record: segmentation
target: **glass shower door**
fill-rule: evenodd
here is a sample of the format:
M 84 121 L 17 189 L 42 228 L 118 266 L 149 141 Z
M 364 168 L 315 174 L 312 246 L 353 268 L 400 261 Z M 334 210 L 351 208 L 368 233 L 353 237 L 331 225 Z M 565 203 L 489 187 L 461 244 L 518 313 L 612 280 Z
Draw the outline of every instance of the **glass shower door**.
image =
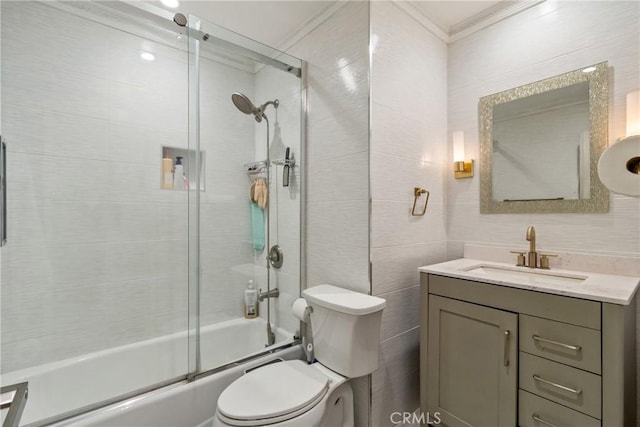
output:
M 200 370 L 209 370 L 292 341 L 299 324 L 290 314 L 291 303 L 300 293 L 301 202 L 302 128 L 302 96 L 301 61 L 192 15 L 188 18 L 190 47 L 190 127 L 193 146 L 198 146 L 206 163 L 200 194 L 200 217 L 199 346 Z M 257 317 L 247 312 L 246 303 L 253 304 L 250 286 L 266 298 L 257 304 Z
M 35 423 L 187 376 L 188 216 L 191 192 L 164 189 L 161 172 L 164 145 L 188 150 L 188 63 L 186 42 L 146 21 L 133 25 L 107 6 L 92 2 L 53 2 L 1 1 L 2 57 L 2 138 L 7 141 L 8 243 L 1 249 L 1 364 L 2 386 L 28 380 L 29 396 L 21 424 Z
M 191 17 L 188 33 L 168 20 L 160 21 L 134 2 L 63 2 L 1 1 L 2 67 L 0 132 L 7 143 L 8 245 L 1 248 L 0 338 L 1 342 L 0 372 L 2 385 L 29 381 L 29 397 L 21 424 L 43 425 L 55 419 L 131 396 L 292 342 L 299 322 L 290 315 L 290 305 L 300 292 L 301 204 L 304 151 L 302 61 L 211 24 Z M 245 295 L 249 282 L 272 297 L 258 303 L 258 316 L 245 316 Z M 242 93 L 254 106 L 246 111 L 233 104 L 231 94 Z M 283 265 L 268 263 L 269 248 L 278 245 L 282 253 Z

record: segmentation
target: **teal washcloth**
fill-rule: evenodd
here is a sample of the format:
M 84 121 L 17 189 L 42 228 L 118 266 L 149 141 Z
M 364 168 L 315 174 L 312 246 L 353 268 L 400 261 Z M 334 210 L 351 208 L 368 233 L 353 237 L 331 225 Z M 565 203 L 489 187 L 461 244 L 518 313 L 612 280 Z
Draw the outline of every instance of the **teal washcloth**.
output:
M 254 250 L 261 251 L 264 249 L 265 245 L 264 214 L 263 209 L 259 207 L 257 203 L 251 201 L 251 222 L 252 232 L 253 246 Z

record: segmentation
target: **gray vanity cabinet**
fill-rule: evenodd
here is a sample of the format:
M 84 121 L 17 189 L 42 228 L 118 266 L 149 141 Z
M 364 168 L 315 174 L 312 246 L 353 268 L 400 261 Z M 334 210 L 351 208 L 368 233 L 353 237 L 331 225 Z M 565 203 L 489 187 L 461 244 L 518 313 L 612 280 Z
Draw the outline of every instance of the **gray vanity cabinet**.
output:
M 451 299 L 434 296 L 429 299 L 429 342 L 430 354 L 428 370 L 431 374 L 428 380 L 430 413 L 437 413 L 444 424 L 453 427 L 473 426 L 512 427 L 516 424 L 517 410 L 517 380 L 518 376 L 517 349 L 518 314 Z
M 636 426 L 637 419 L 636 380 L 636 298 L 632 299 L 628 306 L 527 290 L 422 272 L 421 277 L 420 384 L 421 410 L 430 420 L 441 419 L 441 426 L 490 427 L 502 426 L 539 427 L 545 426 L 580 427 L 619 427 Z

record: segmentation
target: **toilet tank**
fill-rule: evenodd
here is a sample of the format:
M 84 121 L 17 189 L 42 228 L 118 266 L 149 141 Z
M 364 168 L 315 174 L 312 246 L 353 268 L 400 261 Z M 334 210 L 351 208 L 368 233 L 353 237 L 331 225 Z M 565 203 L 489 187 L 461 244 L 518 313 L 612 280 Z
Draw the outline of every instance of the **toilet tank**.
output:
M 353 378 L 369 374 L 376 370 L 378 366 L 379 343 L 382 312 L 386 303 L 384 299 L 330 285 L 320 285 L 303 290 L 303 296 L 312 310 L 310 317 L 315 356 L 318 361 L 328 368 L 348 378 Z

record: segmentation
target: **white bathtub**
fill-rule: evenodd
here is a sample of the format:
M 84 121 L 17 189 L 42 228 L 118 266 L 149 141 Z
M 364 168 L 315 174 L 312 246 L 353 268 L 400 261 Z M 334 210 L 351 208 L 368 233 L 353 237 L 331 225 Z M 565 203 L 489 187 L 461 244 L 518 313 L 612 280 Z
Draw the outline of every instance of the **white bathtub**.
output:
M 22 426 L 128 393 L 185 375 L 188 369 L 188 337 L 185 331 L 48 364 L 3 374 L 0 382 L 5 385 L 28 381 L 29 395 L 21 421 Z M 266 350 L 266 323 L 262 318 L 250 319 L 238 318 L 201 328 L 201 350 L 203 370 L 212 369 Z M 292 334 L 277 327 L 275 331 L 278 346 L 293 340 Z

